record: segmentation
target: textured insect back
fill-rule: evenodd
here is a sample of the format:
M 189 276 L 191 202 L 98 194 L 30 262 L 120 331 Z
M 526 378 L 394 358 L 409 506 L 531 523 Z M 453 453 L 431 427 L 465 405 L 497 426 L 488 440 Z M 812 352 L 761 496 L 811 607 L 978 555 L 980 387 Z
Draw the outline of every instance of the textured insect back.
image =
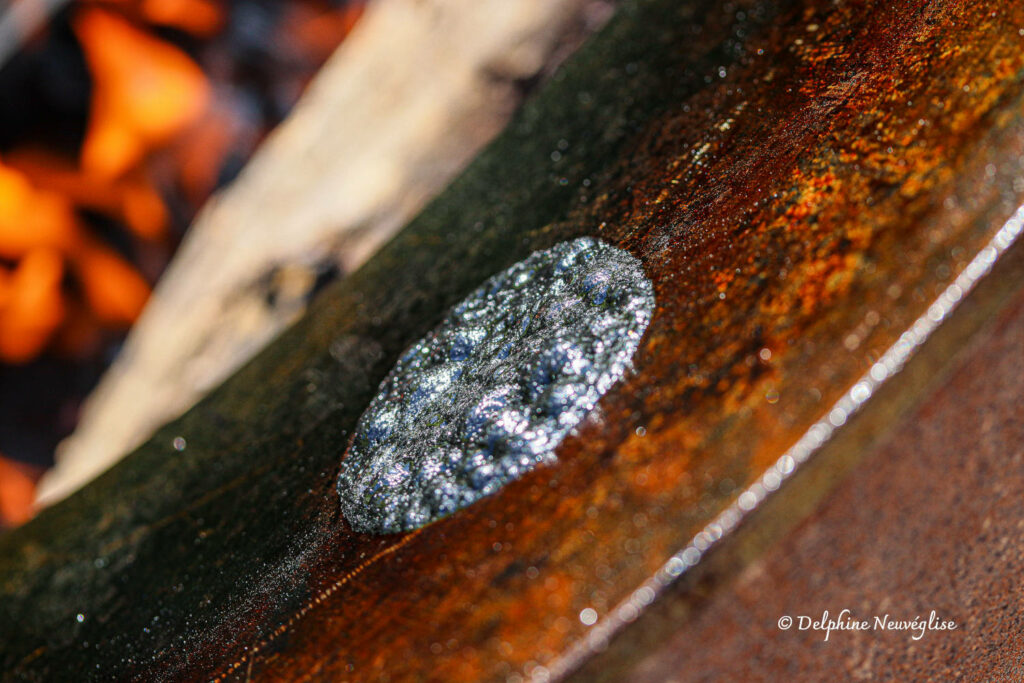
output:
M 591 238 L 580 238 L 537 252 L 491 278 L 450 310 L 442 322 L 403 354 L 360 419 L 342 464 L 337 486 L 344 515 L 356 531 L 372 533 L 394 533 L 421 527 L 487 496 L 541 464 L 555 461 L 554 451 L 569 431 L 583 420 L 604 393 L 627 372 L 654 309 L 653 289 L 638 260 L 626 252 Z

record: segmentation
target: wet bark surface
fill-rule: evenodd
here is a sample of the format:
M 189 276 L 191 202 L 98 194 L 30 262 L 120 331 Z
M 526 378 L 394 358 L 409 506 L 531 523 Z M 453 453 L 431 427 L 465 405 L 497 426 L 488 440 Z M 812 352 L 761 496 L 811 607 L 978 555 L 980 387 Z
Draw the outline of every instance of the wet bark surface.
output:
M 632 681 L 792 679 L 813 680 L 877 677 L 895 680 L 1018 680 L 1024 675 L 1023 604 L 1017 580 L 1024 568 L 1019 501 L 1024 489 L 1024 415 L 1019 398 L 1024 382 L 1024 295 L 1020 292 L 987 332 L 978 335 L 948 381 L 907 418 L 819 510 L 761 560 L 749 565 L 730 588 L 718 592 L 693 623 L 682 627 L 642 661 L 633 660 Z M 870 622 L 867 630 L 825 633 L 796 625 L 782 631 L 776 624 L 783 615 L 808 615 L 819 621 L 827 610 L 835 620 L 845 608 L 854 620 Z M 953 631 L 879 628 L 874 617 L 927 622 L 934 610 L 938 621 L 954 621 Z M 1024 281 L 1024 269 L 1017 269 L 1018 282 Z

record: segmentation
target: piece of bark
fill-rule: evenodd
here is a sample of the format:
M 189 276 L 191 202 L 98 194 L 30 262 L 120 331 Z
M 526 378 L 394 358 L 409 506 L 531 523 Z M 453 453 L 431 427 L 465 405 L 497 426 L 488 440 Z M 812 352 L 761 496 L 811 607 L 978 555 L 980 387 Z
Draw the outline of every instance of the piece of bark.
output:
M 612 623 L 623 629 L 661 596 L 648 588 L 677 552 L 715 541 L 718 514 L 750 508 L 755 483 L 798 442 L 848 433 L 851 394 L 874 424 L 886 424 L 888 405 L 905 412 L 950 366 L 953 355 L 926 342 L 917 358 L 934 362 L 927 373 L 884 375 L 901 400 L 888 404 L 851 391 L 889 350 L 918 348 L 916 330 L 983 319 L 995 309 L 961 286 L 953 315 L 932 303 L 953 299 L 960 271 L 982 275 L 1021 202 L 1020 159 L 1024 158 L 1023 7 L 994 2 L 778 0 L 737 2 L 650 0 L 628 4 L 553 77 L 460 177 L 358 270 L 314 300 L 307 315 L 215 391 L 93 483 L 0 540 L 0 663 L 16 676 L 39 679 L 97 670 L 97 677 L 146 679 L 503 680 L 564 674 L 598 652 L 591 634 Z M 539 249 L 586 234 L 631 251 L 653 283 L 657 306 L 628 376 L 602 397 L 595 409 L 556 449 L 557 461 L 530 472 L 493 495 L 415 532 L 382 536 L 355 533 L 341 515 L 336 480 L 353 427 L 400 354 L 486 279 Z M 808 501 L 812 494 L 783 484 L 767 501 Z M 835 464 L 827 447 L 810 463 Z M 1004 285 L 1003 302 L 1019 281 L 987 279 Z
M 1001 309 L 962 349 L 955 372 L 906 418 L 896 424 L 890 417 L 886 438 L 808 519 L 782 538 L 765 539 L 765 554 L 712 591 L 706 576 L 700 585 L 687 581 L 689 615 L 680 619 L 681 604 L 661 606 L 669 628 L 659 633 L 646 618 L 631 628 L 650 648 L 629 637 L 578 674 L 576 681 L 652 683 L 676 680 L 796 680 L 1013 681 L 1022 679 L 1024 601 L 1019 578 L 1024 572 L 1021 499 L 1024 494 L 1024 363 L 1024 250 L 1016 250 L 1013 267 L 992 272 L 1016 287 Z M 868 622 L 867 629 L 825 631 L 807 624 L 827 615 L 837 623 Z M 892 628 L 892 621 L 928 623 L 934 610 L 935 619 L 928 627 Z M 795 620 L 787 630 L 777 626 L 783 615 Z M 935 628 L 948 621 L 956 626 L 950 631 Z
M 114 463 L 232 373 L 304 311 L 309 297 L 332 273 L 353 271 L 456 174 L 504 125 L 534 81 L 544 78 L 585 37 L 602 25 L 612 11 L 609 0 L 380 0 L 369 4 L 364 17 L 320 73 L 287 121 L 271 136 L 232 186 L 212 200 L 198 217 L 119 356 L 86 403 L 75 432 L 59 447 L 56 467 L 41 480 L 37 499 L 44 505 L 59 500 Z

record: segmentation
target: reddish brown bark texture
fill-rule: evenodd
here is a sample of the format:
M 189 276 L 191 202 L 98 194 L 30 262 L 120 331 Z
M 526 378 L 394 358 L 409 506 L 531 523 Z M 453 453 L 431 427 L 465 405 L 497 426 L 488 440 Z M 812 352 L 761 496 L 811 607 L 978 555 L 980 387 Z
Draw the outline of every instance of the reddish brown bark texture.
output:
M 1021 499 L 1024 494 L 1024 410 L 1020 399 L 1024 381 L 1024 294 L 1021 290 L 1006 311 L 972 342 L 955 372 L 870 455 L 814 515 L 713 598 L 698 615 L 637 664 L 630 681 L 731 680 L 1021 680 L 1024 676 L 1024 602 L 1019 579 L 1024 572 Z M 845 607 L 858 620 L 871 621 L 871 630 L 831 632 L 827 643 L 823 631 L 777 628 L 781 616 L 809 615 L 817 622 L 826 610 L 835 619 Z M 939 618 L 957 623 L 953 631 L 894 631 L 875 628 L 875 616 L 899 620 L 928 619 L 933 609 Z

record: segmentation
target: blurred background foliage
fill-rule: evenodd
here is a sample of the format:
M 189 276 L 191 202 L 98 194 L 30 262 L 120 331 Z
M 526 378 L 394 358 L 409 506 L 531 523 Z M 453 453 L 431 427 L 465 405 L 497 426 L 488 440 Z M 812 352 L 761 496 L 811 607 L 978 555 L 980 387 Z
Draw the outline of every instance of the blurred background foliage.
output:
M 285 3 L 266 0 L 77 0 L 67 3 L 22 2 L 6 7 L 3 53 L 9 56 L 0 66 L 0 490 L 0 529 L 30 517 L 36 479 L 53 461 L 54 448 L 76 425 L 82 400 L 118 352 L 126 332 L 139 315 L 155 283 L 202 204 L 215 191 L 233 179 L 263 137 L 290 111 L 312 76 L 352 28 L 363 10 L 362 0 L 299 0 Z M 29 23 L 32 9 L 47 15 Z

